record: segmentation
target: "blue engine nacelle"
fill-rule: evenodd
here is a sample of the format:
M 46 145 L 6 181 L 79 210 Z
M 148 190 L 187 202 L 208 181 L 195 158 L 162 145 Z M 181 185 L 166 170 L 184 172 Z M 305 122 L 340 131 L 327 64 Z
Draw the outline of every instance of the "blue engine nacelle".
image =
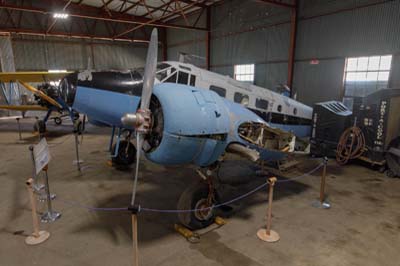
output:
M 163 125 L 161 137 L 156 146 L 151 147 L 150 151 L 146 153 L 146 157 L 151 161 L 162 164 L 184 164 L 193 163 L 200 166 L 206 166 L 214 163 L 226 149 L 230 123 L 229 113 L 222 99 L 213 91 L 202 90 L 187 86 L 177 84 L 163 83 L 155 86 L 153 92 L 161 107 L 162 113 L 162 117 L 154 118 L 164 120 L 156 122 Z M 152 110 L 153 114 L 158 111 Z

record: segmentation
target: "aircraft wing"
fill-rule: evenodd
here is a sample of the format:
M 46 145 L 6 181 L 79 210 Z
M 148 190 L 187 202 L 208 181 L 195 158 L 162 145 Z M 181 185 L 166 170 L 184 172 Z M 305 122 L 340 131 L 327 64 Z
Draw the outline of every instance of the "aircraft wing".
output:
M 2 82 L 6 83 L 19 81 L 28 82 L 45 82 L 59 80 L 61 79 L 68 74 L 73 73 L 71 72 L 50 72 L 43 71 L 39 72 L 0 72 L 0 82 Z
M 48 109 L 48 108 L 38 105 L 19 105 L 15 106 L 11 105 L 0 105 L 0 109 L 10 110 L 19 111 L 47 111 Z
M 13 82 L 19 82 L 23 87 L 44 100 L 60 109 L 63 107 L 59 103 L 41 91 L 38 90 L 32 86 L 27 83 L 34 82 L 46 82 L 54 80 L 59 80 L 68 74 L 73 72 L 46 72 L 4 72 L 0 73 L 0 82 L 6 83 Z

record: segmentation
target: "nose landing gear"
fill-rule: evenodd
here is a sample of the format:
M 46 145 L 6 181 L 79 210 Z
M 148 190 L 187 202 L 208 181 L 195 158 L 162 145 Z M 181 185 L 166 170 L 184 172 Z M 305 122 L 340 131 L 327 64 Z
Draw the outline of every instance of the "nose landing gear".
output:
M 193 230 L 204 228 L 214 223 L 216 215 L 216 210 L 215 206 L 218 202 L 218 196 L 215 189 L 214 180 L 215 173 L 219 166 L 208 167 L 204 174 L 200 169 L 197 172 L 203 180 L 193 184 L 184 190 L 178 202 L 178 210 L 182 210 L 182 212 L 178 213 L 178 219 L 183 225 Z
M 128 140 L 121 140 L 119 144 L 118 151 L 117 150 L 117 143 L 113 146 L 112 153 L 113 155 L 114 153 L 114 157 L 112 157 L 112 163 L 118 168 L 124 167 L 128 167 L 134 163 L 136 158 L 136 149 L 134 145 Z

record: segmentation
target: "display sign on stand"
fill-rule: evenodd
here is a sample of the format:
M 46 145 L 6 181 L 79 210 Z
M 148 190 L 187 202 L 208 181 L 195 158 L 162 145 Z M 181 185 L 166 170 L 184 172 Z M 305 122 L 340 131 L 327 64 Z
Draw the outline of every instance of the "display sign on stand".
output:
M 44 167 L 48 165 L 51 159 L 49 148 L 47 142 L 45 138 L 42 138 L 40 142 L 36 145 L 34 145 L 33 152 L 35 164 L 36 175 L 38 175 L 44 168 Z

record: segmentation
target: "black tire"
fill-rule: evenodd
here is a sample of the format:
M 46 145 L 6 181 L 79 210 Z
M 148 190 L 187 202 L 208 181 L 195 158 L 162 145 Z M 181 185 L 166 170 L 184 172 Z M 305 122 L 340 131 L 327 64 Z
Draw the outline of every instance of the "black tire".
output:
M 129 166 L 133 164 L 135 162 L 136 158 L 136 149 L 134 145 L 130 142 L 126 141 L 120 141 L 119 148 L 117 156 L 112 158 L 113 165 L 120 166 Z M 116 154 L 115 153 L 116 148 L 116 144 L 114 144 L 112 151 L 112 155 Z M 129 145 L 128 150 L 126 153 L 127 145 Z
M 201 208 L 201 203 L 207 199 L 209 191 L 208 185 L 202 182 L 200 182 L 192 185 L 185 189 L 180 198 L 177 206 L 178 210 L 185 210 L 196 209 Z M 205 214 L 198 212 L 186 212 L 178 213 L 178 218 L 180 222 L 185 226 L 193 230 L 204 228 L 208 226 L 214 222 L 215 218 L 215 210 L 214 208 Z M 198 215 L 202 215 L 203 217 L 201 220 Z M 213 202 L 214 205 L 217 202 Z
M 37 120 L 37 122 L 35 122 L 34 127 L 34 131 L 39 133 L 42 134 L 46 132 L 46 125 L 44 121 L 42 120 Z
M 394 178 L 395 176 L 394 172 L 392 170 L 388 169 L 387 171 L 386 169 L 385 175 L 390 178 Z
M 62 119 L 60 117 L 56 117 L 55 116 L 54 121 L 56 125 L 61 125 L 62 123 Z

